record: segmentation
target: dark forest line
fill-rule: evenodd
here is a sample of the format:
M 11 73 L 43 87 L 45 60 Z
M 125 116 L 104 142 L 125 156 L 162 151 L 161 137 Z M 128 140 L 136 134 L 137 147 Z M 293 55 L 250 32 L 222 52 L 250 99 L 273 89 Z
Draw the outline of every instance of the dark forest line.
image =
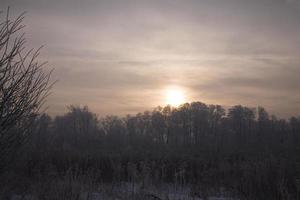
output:
M 196 193 L 203 193 L 212 189 L 225 188 L 238 196 L 250 199 L 299 199 L 300 191 L 300 118 L 292 117 L 288 120 L 279 119 L 274 116 L 270 116 L 263 107 L 250 108 L 239 105 L 232 107 L 226 111 L 221 105 L 209 105 L 199 102 L 185 103 L 177 108 L 167 106 L 125 117 L 111 116 L 99 118 L 86 107 L 71 106 L 66 114 L 52 118 L 45 114 L 38 117 L 31 131 L 31 136 L 21 150 L 15 153 L 17 159 L 10 166 L 2 166 L 7 168 L 6 172 L 21 181 L 17 184 L 46 180 L 55 180 L 66 176 L 69 172 L 75 176 L 90 175 L 95 183 L 114 183 L 129 182 L 133 184 L 140 184 L 144 187 L 166 183 L 193 187 Z M 30 186 L 25 184 L 24 189 Z

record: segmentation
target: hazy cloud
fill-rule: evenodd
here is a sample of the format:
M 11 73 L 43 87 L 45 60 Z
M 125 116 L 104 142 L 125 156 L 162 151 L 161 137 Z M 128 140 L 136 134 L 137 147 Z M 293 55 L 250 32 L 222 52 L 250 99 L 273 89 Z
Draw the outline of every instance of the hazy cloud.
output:
M 298 114 L 300 110 L 299 100 L 300 82 L 298 76 L 300 72 L 300 60 L 298 59 L 300 50 L 300 11 L 291 5 L 299 4 L 297 0 L 192 0 L 151 0 L 89 0 L 85 1 L 77 0 L 1 0 L 0 5 L 2 9 L 10 5 L 12 16 L 26 10 L 26 33 L 30 47 L 46 44 L 41 59 L 48 60 L 51 66 L 55 67 L 54 79 L 59 79 L 48 102 L 51 112 L 56 114 L 62 112 L 67 104 L 88 104 L 100 114 L 136 112 L 164 104 L 164 88 L 170 85 L 178 85 L 185 88 L 189 96 L 187 100 L 198 100 L 221 104 L 230 104 L 263 105 L 280 115 Z

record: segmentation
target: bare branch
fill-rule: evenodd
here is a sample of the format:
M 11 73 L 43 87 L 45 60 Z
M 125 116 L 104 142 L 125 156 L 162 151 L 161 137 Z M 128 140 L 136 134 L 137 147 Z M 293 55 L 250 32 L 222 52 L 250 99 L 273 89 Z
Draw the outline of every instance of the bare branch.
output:
M 23 25 L 24 13 L 23 13 L 13 20 L 10 19 L 9 8 L 8 8 L 4 19 L 0 18 L 0 163 L 2 158 L 1 156 L 24 141 L 28 135 L 30 126 L 39 112 L 54 83 L 51 83 L 50 78 L 53 71 L 45 71 L 44 67 L 47 62 L 40 63 L 38 60 L 42 46 L 34 51 L 34 49 L 26 50 L 25 44 L 26 44 L 25 34 L 20 32 L 25 26 Z

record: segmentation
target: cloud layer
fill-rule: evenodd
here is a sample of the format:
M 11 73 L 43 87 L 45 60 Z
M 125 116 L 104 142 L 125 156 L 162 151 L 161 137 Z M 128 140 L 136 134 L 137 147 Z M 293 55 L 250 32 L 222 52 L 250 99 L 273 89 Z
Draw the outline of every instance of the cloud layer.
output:
M 52 114 L 62 113 L 67 104 L 86 104 L 100 114 L 133 113 L 164 104 L 164 92 L 166 87 L 176 85 L 186 89 L 190 101 L 197 100 L 225 105 L 242 104 L 251 106 L 260 105 L 267 107 L 272 112 L 281 116 L 297 115 L 300 111 L 300 61 L 299 57 L 300 47 L 300 9 L 296 5 L 300 1 L 292 0 L 255 0 L 251 1 L 241 0 L 160 0 L 104 0 L 100 1 L 58 0 L 47 1 L 29 0 L 5 0 L 0 3 L 2 9 L 10 5 L 13 15 L 28 10 L 25 22 L 28 41 L 31 46 L 36 47 L 46 43 L 42 59 L 46 59 L 55 69 L 54 78 L 59 80 L 48 102 Z

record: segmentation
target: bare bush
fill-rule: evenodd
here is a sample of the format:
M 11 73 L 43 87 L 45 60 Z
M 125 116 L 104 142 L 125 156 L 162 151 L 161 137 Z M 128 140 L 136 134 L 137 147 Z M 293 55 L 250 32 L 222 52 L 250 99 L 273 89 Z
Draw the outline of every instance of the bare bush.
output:
M 32 49 L 28 50 L 25 46 L 26 42 L 25 35 L 22 31 L 24 27 L 23 23 L 24 17 L 24 13 L 20 15 L 15 19 L 10 19 L 9 12 L 9 8 L 5 14 L 0 12 L 0 96 L 0 163 L 3 163 L 4 156 L 17 148 L 27 137 L 29 133 L 29 128 L 40 110 L 46 98 L 49 94 L 52 84 L 50 81 L 51 71 L 47 72 L 43 69 L 46 63 L 39 63 L 37 59 L 40 53 L 40 47 L 36 50 Z

